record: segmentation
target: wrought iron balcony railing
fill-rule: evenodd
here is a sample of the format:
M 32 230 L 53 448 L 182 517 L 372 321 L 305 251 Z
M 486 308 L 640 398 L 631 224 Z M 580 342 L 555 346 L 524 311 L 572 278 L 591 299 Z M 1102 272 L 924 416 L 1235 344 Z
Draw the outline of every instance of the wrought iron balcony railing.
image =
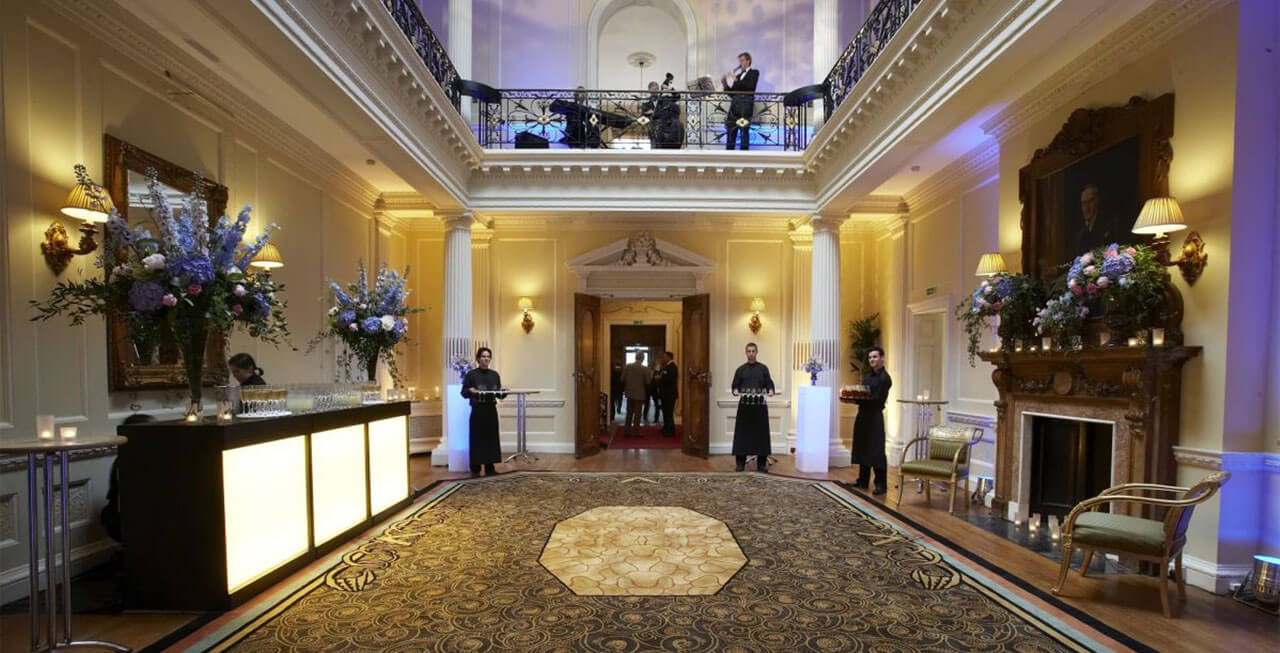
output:
M 463 82 L 464 94 L 474 98 L 473 129 L 480 146 L 490 148 L 724 149 L 731 129 L 746 129 L 750 148 L 797 151 L 806 148 L 813 131 L 809 119 L 814 92 L 770 93 L 741 93 L 664 90 L 660 92 L 627 91 L 530 89 L 496 90 L 473 82 Z M 749 116 L 744 116 L 746 105 L 751 107 Z
M 436 36 L 425 19 L 415 0 L 383 0 L 383 4 L 389 12 L 432 75 L 448 96 L 455 109 L 459 109 L 461 95 L 458 90 L 459 75 L 444 46 Z
M 824 81 L 824 97 L 825 119 L 830 117 L 903 25 L 913 11 L 923 0 L 879 0 L 862 26 L 836 62 Z

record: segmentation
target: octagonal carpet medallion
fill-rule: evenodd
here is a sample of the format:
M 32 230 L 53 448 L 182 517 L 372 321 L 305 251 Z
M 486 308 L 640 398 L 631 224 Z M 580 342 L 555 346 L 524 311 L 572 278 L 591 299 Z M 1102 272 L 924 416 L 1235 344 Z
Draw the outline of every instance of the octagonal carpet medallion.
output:
M 177 643 L 176 649 L 266 651 L 941 651 L 1028 651 L 1147 650 L 1143 645 L 999 570 L 998 566 L 956 546 L 838 484 L 749 473 L 626 474 L 529 472 L 438 484 L 386 525 Z

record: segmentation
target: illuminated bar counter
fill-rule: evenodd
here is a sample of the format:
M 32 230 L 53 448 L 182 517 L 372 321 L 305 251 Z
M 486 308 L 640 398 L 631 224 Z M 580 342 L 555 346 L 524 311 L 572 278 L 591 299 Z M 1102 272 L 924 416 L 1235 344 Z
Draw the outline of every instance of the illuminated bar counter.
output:
M 176 610 L 225 610 L 241 603 L 347 541 L 411 500 L 408 466 L 408 402 L 394 402 L 265 419 L 195 422 L 173 421 L 121 426 L 117 432 L 129 440 L 119 453 L 121 514 L 130 608 Z

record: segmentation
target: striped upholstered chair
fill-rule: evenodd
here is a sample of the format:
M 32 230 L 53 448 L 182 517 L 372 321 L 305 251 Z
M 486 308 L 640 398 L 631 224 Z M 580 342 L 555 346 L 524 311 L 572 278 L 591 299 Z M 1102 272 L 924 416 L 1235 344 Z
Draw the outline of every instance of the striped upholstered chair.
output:
M 900 463 L 900 473 L 897 504 L 901 505 L 903 490 L 908 478 L 917 478 L 924 482 L 926 501 L 931 503 L 930 481 L 940 481 L 950 483 L 949 513 L 954 514 L 954 505 L 958 481 L 964 483 L 964 497 L 969 493 L 969 470 L 970 450 L 981 438 L 981 428 L 973 428 L 938 425 L 930 427 L 927 436 L 913 439 L 904 446 Z M 925 458 L 913 460 L 906 459 L 920 442 L 927 442 Z
M 1185 574 L 1182 563 L 1182 550 L 1186 540 L 1186 532 L 1195 506 L 1211 498 L 1230 478 L 1230 472 L 1218 471 L 1206 477 L 1191 488 L 1143 483 L 1128 483 L 1115 486 L 1103 491 L 1100 495 L 1077 504 L 1067 516 L 1061 531 L 1062 559 L 1058 582 L 1052 589 L 1053 594 L 1059 594 L 1068 575 L 1073 547 L 1085 551 L 1079 574 L 1085 576 L 1095 551 L 1119 554 L 1158 563 L 1162 610 L 1166 618 L 1171 616 L 1167 587 L 1169 562 L 1173 561 L 1180 601 L 1185 599 Z M 1133 503 L 1166 507 L 1163 520 L 1148 519 L 1121 514 L 1097 511 L 1101 506 L 1110 503 Z M 1147 492 L 1164 496 L 1146 496 Z

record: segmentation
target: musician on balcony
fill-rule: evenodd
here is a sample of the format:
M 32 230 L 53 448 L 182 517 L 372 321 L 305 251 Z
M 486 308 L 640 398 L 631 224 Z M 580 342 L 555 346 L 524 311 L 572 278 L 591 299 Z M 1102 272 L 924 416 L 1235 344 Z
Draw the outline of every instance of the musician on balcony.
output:
M 665 81 L 660 88 L 656 81 L 649 83 L 650 98 L 641 106 L 641 114 L 649 118 L 648 132 L 652 149 L 678 149 L 682 146 L 684 133 L 680 118 L 679 95 L 672 90 L 673 75 L 667 72 Z
M 725 91 L 744 93 L 732 96 L 726 122 L 727 131 L 726 138 L 726 149 L 733 150 L 735 141 L 740 138 L 741 144 L 739 150 L 749 150 L 749 126 L 754 110 L 754 96 L 746 93 L 755 91 L 759 76 L 759 71 L 752 68 L 751 54 L 743 52 L 738 55 L 739 66 L 725 76 L 722 81 Z
M 575 89 L 572 103 L 565 103 L 564 108 L 566 115 L 565 134 L 562 142 L 566 143 L 570 148 L 583 149 L 594 149 L 602 147 L 601 130 L 602 125 L 598 116 L 587 106 L 587 94 L 584 87 L 580 86 Z

